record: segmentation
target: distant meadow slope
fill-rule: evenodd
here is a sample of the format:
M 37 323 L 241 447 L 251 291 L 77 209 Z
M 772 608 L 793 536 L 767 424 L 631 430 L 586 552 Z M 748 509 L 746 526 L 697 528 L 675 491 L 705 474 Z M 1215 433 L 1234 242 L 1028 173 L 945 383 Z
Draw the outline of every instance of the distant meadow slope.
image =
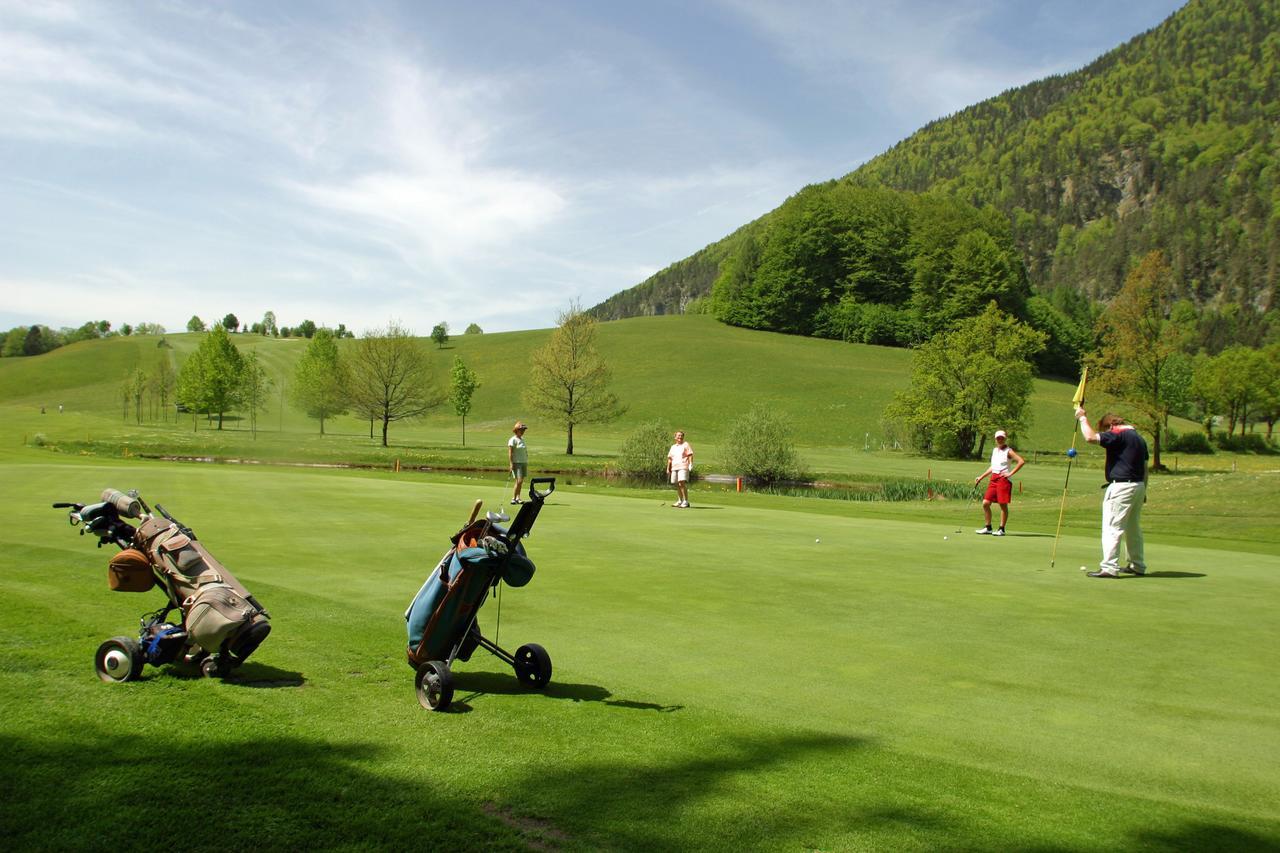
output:
M 893 393 L 908 386 L 911 351 L 732 328 L 703 315 L 637 318 L 600 324 L 597 344 L 614 371 L 612 387 L 628 409 L 614 424 L 581 426 L 577 431 L 589 446 L 602 442 L 608 450 L 643 422 L 660 419 L 688 430 L 692 439 L 718 444 L 732 421 L 755 402 L 766 403 L 792 420 L 796 442 L 801 446 L 862 448 L 869 442 L 878 448 L 885 437 L 881 416 Z M 0 407 L 13 411 L 56 413 L 57 406 L 101 420 L 103 428 L 124 424 L 120 385 L 134 365 L 149 373 L 161 358 L 170 358 L 177 369 L 199 343 L 200 334 L 165 335 L 166 348 L 154 337 L 118 337 L 74 344 L 37 357 L 0 359 Z M 443 349 L 423 339 L 439 387 L 446 390 L 453 358 L 458 357 L 477 373 L 480 383 L 468 421 L 468 444 L 504 437 L 516 417 L 531 422 L 530 442 L 552 450 L 563 444 L 564 431 L 542 421 L 521 402 L 531 352 L 546 342 L 550 329 L 453 337 Z M 293 369 L 308 341 L 236 334 L 232 339 L 243 352 L 256 351 L 275 383 L 259 428 L 265 432 L 319 433 L 318 424 L 291 405 L 287 397 Z M 1019 439 L 1027 447 L 1052 448 L 1070 442 L 1070 383 L 1038 379 L 1032 403 L 1032 425 Z M 421 422 L 392 424 L 392 443 L 461 437 L 460 420 L 446 404 Z M 367 434 L 367 423 L 345 415 L 326 423 L 327 433 Z M 58 422 L 48 419 L 41 425 L 56 433 Z M 227 429 L 248 429 L 231 419 Z M 192 430 L 190 414 L 179 425 Z

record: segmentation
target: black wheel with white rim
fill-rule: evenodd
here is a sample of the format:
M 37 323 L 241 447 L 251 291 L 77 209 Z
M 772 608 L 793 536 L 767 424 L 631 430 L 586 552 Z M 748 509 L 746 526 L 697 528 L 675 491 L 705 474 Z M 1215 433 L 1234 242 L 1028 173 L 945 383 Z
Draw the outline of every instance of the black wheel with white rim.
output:
M 95 670 L 102 681 L 109 683 L 119 683 L 134 680 L 141 674 L 145 662 L 137 640 L 129 637 L 120 636 L 114 637 L 100 645 L 95 655 Z
M 445 711 L 451 703 L 454 693 L 452 673 L 448 665 L 441 661 L 427 661 L 416 670 L 415 686 L 419 702 L 426 710 Z
M 549 655 L 544 648 L 537 644 L 530 643 L 519 647 L 514 656 L 514 670 L 521 683 L 527 686 L 540 689 L 546 686 L 551 679 L 552 671 L 552 663 Z
M 204 658 L 200 663 L 200 670 L 202 675 L 207 678 L 215 678 L 225 677 L 228 670 L 223 664 L 220 658 L 213 656 L 209 656 Z

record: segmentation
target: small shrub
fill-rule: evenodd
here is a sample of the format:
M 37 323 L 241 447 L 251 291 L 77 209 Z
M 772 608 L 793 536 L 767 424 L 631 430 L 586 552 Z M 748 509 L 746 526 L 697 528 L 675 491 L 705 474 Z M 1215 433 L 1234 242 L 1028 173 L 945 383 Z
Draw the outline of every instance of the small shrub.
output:
M 1215 435 L 1214 439 L 1219 448 L 1231 452 L 1268 454 L 1276 452 L 1274 447 L 1268 443 L 1263 435 L 1255 433 L 1247 433 L 1243 435 L 1228 434 L 1219 432 Z
M 662 420 L 654 420 L 643 424 L 625 438 L 620 447 L 615 465 L 618 472 L 627 476 L 642 479 L 660 481 L 664 479 L 668 451 L 672 443 L 673 430 Z
M 1214 452 L 1207 436 L 1202 431 L 1196 431 L 1180 435 L 1171 432 L 1164 448 L 1169 452 L 1192 454 L 1210 454 Z
M 46 447 L 49 443 L 47 437 L 42 433 L 36 433 L 32 439 L 32 445 L 36 447 Z
M 790 426 L 786 418 L 758 403 L 730 427 L 725 447 L 725 463 L 731 472 L 757 482 L 766 483 L 798 478 L 801 474 L 801 465 L 790 434 Z

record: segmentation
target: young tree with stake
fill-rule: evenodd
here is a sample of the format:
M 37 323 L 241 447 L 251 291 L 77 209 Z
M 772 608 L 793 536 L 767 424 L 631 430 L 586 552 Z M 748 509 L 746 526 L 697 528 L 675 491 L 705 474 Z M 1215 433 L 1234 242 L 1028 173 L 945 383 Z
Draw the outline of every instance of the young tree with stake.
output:
M 612 374 L 595 346 L 595 320 L 581 309 L 580 305 L 574 303 L 559 315 L 557 328 L 553 331 L 547 344 L 532 354 L 529 384 L 524 394 L 524 400 L 531 409 L 564 426 L 567 433 L 566 455 L 573 455 L 575 425 L 610 422 L 626 410 L 607 387 Z
M 467 367 L 460 357 L 455 356 L 451 373 L 451 383 L 449 399 L 455 413 L 461 418 L 462 428 L 462 444 L 465 448 L 465 422 L 471 408 L 473 394 L 479 387 L 479 383 L 475 373 Z

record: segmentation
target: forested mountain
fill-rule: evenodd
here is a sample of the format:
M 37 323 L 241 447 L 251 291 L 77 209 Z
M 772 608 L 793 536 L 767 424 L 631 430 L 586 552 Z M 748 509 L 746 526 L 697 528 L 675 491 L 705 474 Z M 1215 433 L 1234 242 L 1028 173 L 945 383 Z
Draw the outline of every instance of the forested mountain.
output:
M 929 332 L 943 306 L 965 273 L 962 263 L 977 264 L 991 274 L 1006 243 L 1014 248 L 1017 270 L 1003 288 L 1023 277 L 1022 314 L 1060 325 L 1063 316 L 1088 330 L 1088 301 L 1110 299 L 1135 261 L 1154 248 L 1163 250 L 1178 280 L 1179 296 L 1240 319 L 1240 329 L 1261 329 L 1258 315 L 1280 303 L 1280 0 L 1193 0 L 1167 21 L 1076 72 L 1040 80 L 935 121 L 842 179 L 803 190 L 771 213 L 591 310 L 602 318 L 682 311 L 702 304 L 729 323 L 801 333 L 848 337 L 831 325 L 834 314 L 867 312 L 867 305 L 887 306 L 900 313 L 877 317 L 878 326 L 911 320 L 917 325 L 888 333 L 854 329 L 854 339 L 904 343 Z M 970 223 L 958 233 L 951 227 L 963 219 Z

